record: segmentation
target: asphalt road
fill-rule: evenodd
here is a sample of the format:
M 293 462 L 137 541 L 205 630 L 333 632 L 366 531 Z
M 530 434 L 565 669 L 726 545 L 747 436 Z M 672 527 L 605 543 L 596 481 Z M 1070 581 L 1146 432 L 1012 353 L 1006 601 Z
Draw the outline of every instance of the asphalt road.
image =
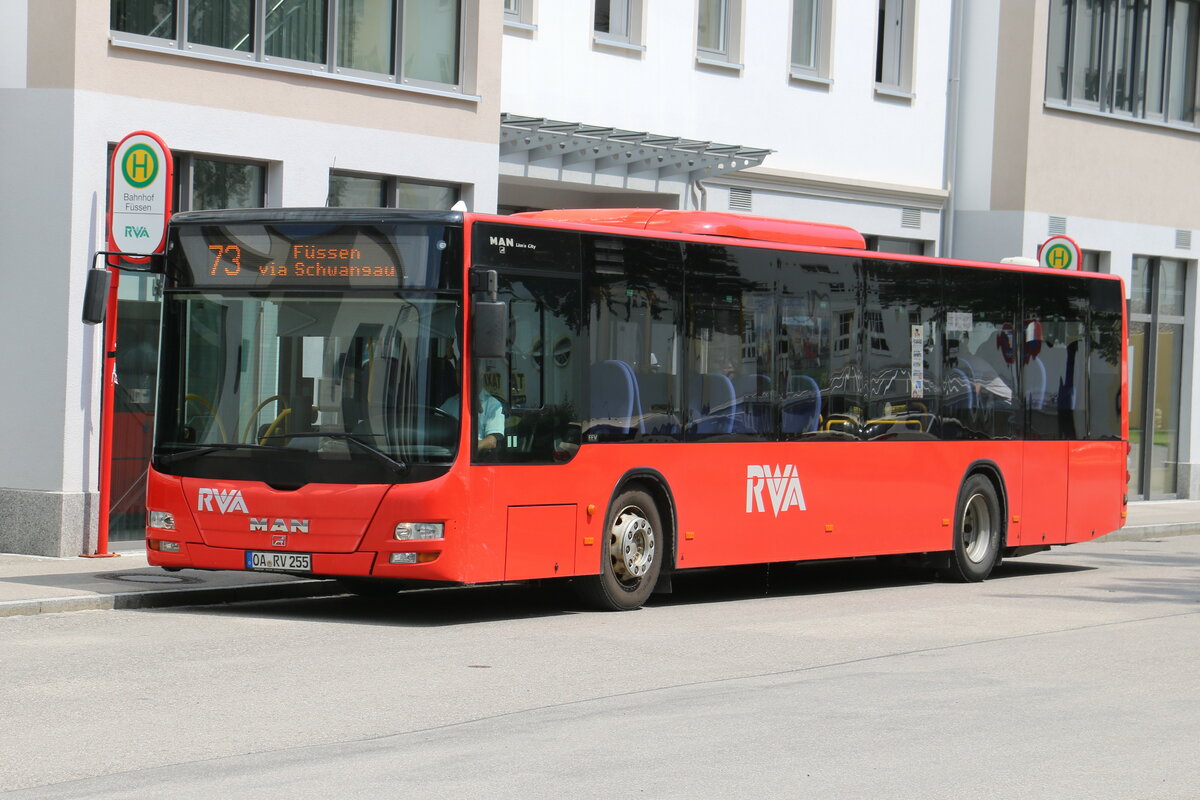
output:
M 676 579 L 676 593 L 638 612 L 619 614 L 572 611 L 556 593 L 519 586 L 414 592 L 383 603 L 342 597 L 152 611 L 97 611 L 0 619 L 0 791 L 19 798 L 404 797 L 538 797 L 1089 798 L 1197 798 L 1200 792 L 1200 535 L 1162 540 L 1080 545 L 1005 563 L 991 580 L 974 586 L 932 582 L 869 562 L 716 572 Z

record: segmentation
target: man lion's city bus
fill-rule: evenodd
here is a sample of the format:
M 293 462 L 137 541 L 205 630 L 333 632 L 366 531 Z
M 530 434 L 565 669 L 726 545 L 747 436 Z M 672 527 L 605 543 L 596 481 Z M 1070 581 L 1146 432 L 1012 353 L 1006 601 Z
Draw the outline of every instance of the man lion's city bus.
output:
M 415 580 L 461 584 L 569 579 L 593 606 L 635 609 L 679 571 L 728 565 L 915 554 L 956 581 L 982 581 L 1001 559 L 1099 536 L 1121 527 L 1126 513 L 1127 439 L 1124 290 L 1112 276 L 869 252 L 858 232 L 842 227 L 720 213 L 638 209 L 549 211 L 510 216 L 358 209 L 271 209 L 181 213 L 169 225 L 156 427 L 148 490 L 149 563 L 172 569 L 258 570 L 338 577 L 351 592 L 372 593 Z

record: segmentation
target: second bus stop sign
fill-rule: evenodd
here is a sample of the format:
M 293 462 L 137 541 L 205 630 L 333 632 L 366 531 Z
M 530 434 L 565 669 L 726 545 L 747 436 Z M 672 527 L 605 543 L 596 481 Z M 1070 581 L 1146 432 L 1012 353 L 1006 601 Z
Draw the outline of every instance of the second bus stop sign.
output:
M 1040 266 L 1061 270 L 1082 269 L 1082 261 L 1080 248 L 1075 241 L 1066 236 L 1058 235 L 1047 239 L 1040 247 L 1038 253 Z
M 173 166 L 171 152 L 157 135 L 146 131 L 138 131 L 127 136 L 117 145 L 110 168 L 109 249 L 132 254 L 161 253 L 165 242 L 166 226 L 169 219 L 173 178 Z M 142 264 L 148 259 L 123 256 L 124 260 Z

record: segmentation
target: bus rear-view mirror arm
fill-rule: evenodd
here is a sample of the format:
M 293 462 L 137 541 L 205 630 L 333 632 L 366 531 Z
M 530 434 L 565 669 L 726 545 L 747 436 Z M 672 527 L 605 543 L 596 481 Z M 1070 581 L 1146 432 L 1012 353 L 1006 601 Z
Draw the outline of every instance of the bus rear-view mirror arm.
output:
M 503 358 L 506 352 L 507 338 L 507 310 L 505 304 L 497 299 L 497 274 L 495 270 L 475 270 L 471 276 L 471 287 L 473 295 L 483 294 L 487 299 L 474 299 L 472 303 L 472 350 L 474 358 Z
M 111 272 L 107 268 L 94 266 L 96 259 L 102 256 L 123 256 L 149 259 L 148 264 L 153 264 L 153 260 L 160 254 L 131 254 L 114 251 L 97 251 L 93 256 L 93 265 L 88 272 L 81 318 L 84 323 L 93 325 L 103 323 L 106 318 L 108 296 L 111 284 Z M 151 268 L 141 268 L 122 264 L 113 268 L 129 271 L 144 272 L 155 271 Z

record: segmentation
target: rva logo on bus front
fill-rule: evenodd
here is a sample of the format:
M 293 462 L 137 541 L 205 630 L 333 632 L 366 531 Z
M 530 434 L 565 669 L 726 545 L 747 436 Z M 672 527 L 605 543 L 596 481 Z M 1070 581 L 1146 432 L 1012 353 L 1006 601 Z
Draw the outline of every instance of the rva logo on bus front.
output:
M 238 489 L 223 490 L 208 488 L 199 488 L 198 493 L 197 511 L 214 511 L 214 502 L 218 512 L 224 514 L 239 511 L 247 515 L 249 512 L 242 494 Z
M 783 467 L 776 465 L 773 470 L 769 465 L 747 465 L 746 500 L 746 513 L 765 512 L 765 507 L 763 494 L 766 489 L 775 516 L 794 507 L 800 510 L 807 510 L 795 465 L 788 464 Z

